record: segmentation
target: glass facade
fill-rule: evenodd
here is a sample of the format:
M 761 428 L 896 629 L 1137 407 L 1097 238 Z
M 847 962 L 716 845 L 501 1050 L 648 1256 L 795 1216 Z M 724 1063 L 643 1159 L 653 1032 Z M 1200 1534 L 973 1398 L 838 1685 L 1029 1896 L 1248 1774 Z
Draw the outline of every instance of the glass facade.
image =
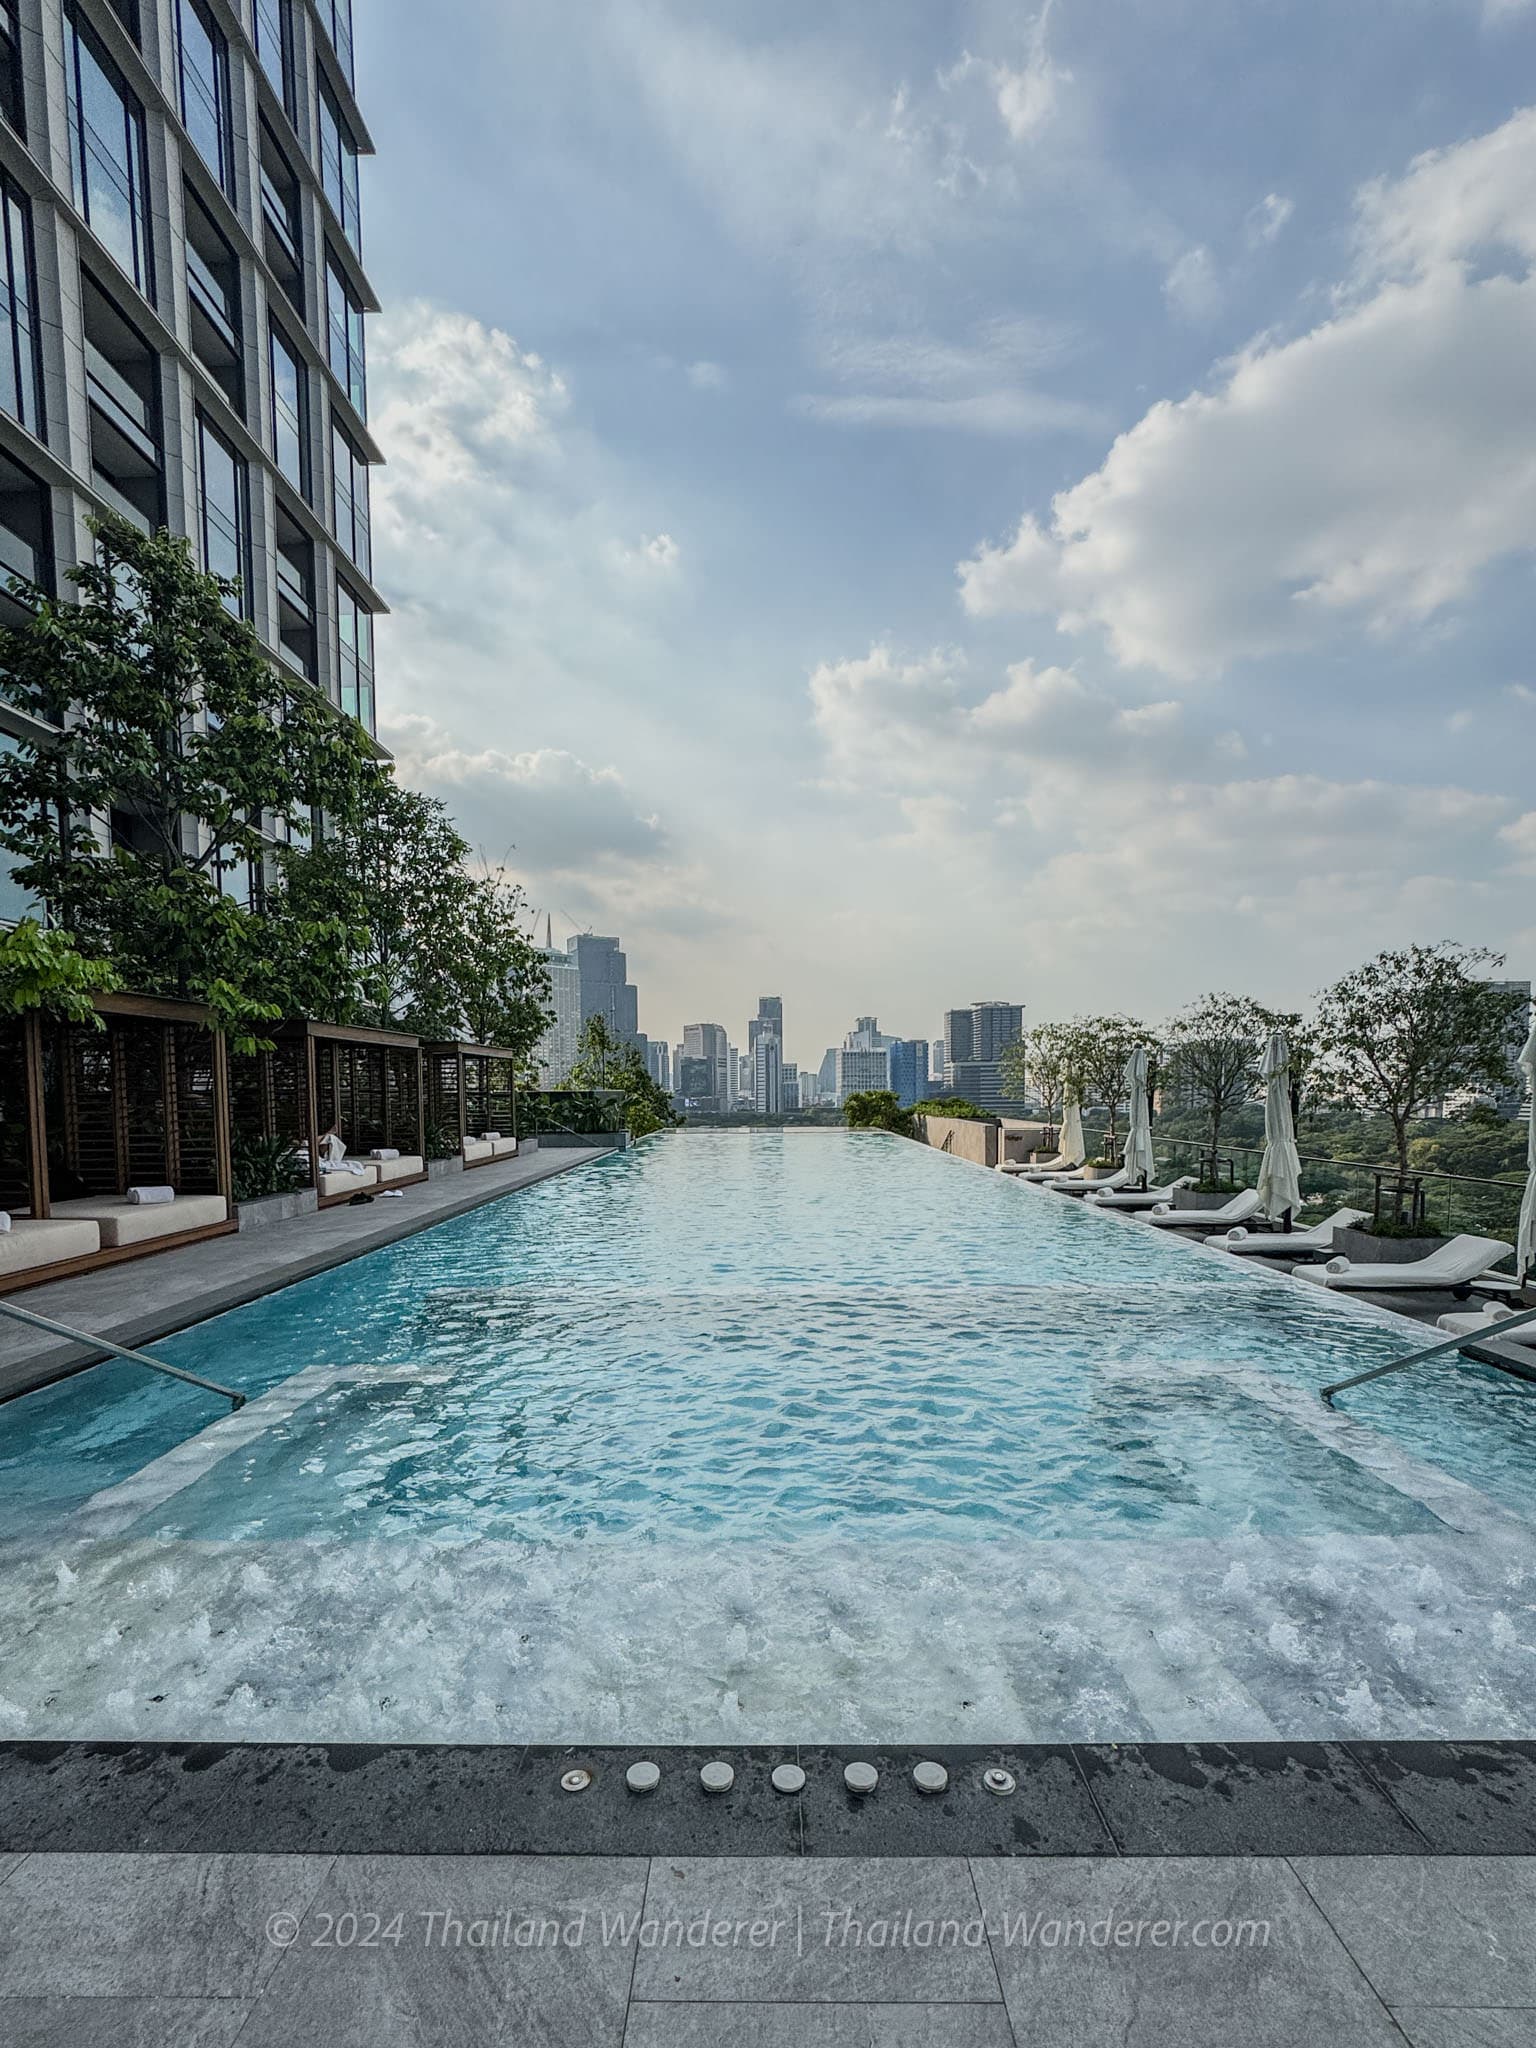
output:
M 361 248 L 358 153 L 351 131 L 337 105 L 330 87 L 322 75 L 319 86 L 319 137 L 323 189 L 350 245 L 358 252 Z
M 95 36 L 72 5 L 66 11 L 66 85 L 69 112 L 72 172 L 76 204 L 101 241 L 147 297 L 153 295 L 144 110 Z
M 250 542 L 249 479 L 246 465 L 201 412 L 198 416 L 198 448 L 201 540 L 203 567 L 211 574 L 241 582 L 241 592 L 226 597 L 226 605 L 237 615 L 250 609 Z
M 291 120 L 297 113 L 293 36 L 292 0 L 255 0 L 254 9 L 255 40 L 262 67 L 280 97 Z
M 23 137 L 26 131 L 19 22 L 16 0 L 0 0 L 0 113 Z
M 178 0 L 178 28 L 182 117 L 192 141 L 226 193 L 234 186 L 228 45 L 201 0 Z
M 338 541 L 358 568 L 371 579 L 372 571 L 368 464 L 345 432 L 332 421 L 333 527 Z
M 327 301 L 328 359 L 332 370 L 345 389 L 354 408 L 362 418 L 366 418 L 366 376 L 363 309 L 334 256 L 327 255 Z
M 269 326 L 269 365 L 271 381 L 271 429 L 274 455 L 279 471 L 306 499 L 309 495 L 309 459 L 307 421 L 307 374 L 301 357 L 275 321 Z
M 316 12 L 329 37 L 345 77 L 350 85 L 354 78 L 352 0 L 316 0 Z
M 9 178 L 0 172 L 0 203 L 3 207 L 3 248 L 0 252 L 0 303 L 4 312 L 9 346 L 0 350 L 0 407 L 41 439 L 45 437 L 36 291 L 30 204 Z
M 337 578 L 337 645 L 340 688 L 340 706 L 344 714 L 357 720 L 371 735 L 375 730 L 375 719 L 372 615 L 344 579 Z

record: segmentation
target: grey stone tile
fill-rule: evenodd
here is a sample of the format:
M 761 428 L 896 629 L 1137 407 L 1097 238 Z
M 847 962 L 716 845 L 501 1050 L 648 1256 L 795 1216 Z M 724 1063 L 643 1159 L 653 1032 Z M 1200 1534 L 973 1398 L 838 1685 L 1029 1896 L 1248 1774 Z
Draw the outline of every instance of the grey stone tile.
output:
M 660 1859 L 653 1862 L 633 1989 L 636 1999 L 732 2001 L 746 2003 L 867 2000 L 875 2003 L 996 2000 L 998 1987 L 967 1865 L 962 1858 Z
M 1392 2015 L 1411 2048 L 1536 2048 L 1536 2010 L 1409 2007 L 1395 2009 Z
M 1536 1919 L 1536 1860 L 1517 1857 L 1443 1857 L 1414 1858 L 1293 1858 L 1293 1867 L 1387 2005 L 1536 2006 L 1536 1952 L 1530 1938 Z
M 281 1953 L 266 1937 L 269 1916 L 287 1911 L 302 1915 L 325 1875 L 329 1858 L 41 1853 L 29 1857 L 0 1889 L 0 1997 L 78 1995 L 97 1997 L 232 1997 L 248 1995 L 260 1986 Z
M 676 2004 L 635 2002 L 631 2007 L 623 2048 L 1014 2048 L 1014 2037 L 1003 2006 L 971 2004 Z
M 4 1883 L 9 1874 L 19 1865 L 23 1858 L 21 1854 L 0 1854 L 0 1884 Z
M 462 2048 L 505 2042 L 524 2048 L 620 2048 L 634 1951 L 612 1923 L 637 1919 L 644 1899 L 646 1864 L 638 1859 L 451 1857 L 339 1857 L 240 2037 L 240 2048 L 381 2048 L 395 2042 Z
M 1355 1742 L 1349 1748 L 1426 1839 L 1427 1848 L 1443 1853 L 1485 1855 L 1536 1853 L 1536 1744 L 1521 1742 L 1475 1743 Z M 1318 1845 L 1326 1853 L 1335 1853 L 1343 1844 Z
M 976 1862 L 974 1871 L 1016 2040 L 1056 2048 L 1222 2048 L 1313 2048 L 1346 2041 L 1353 2048 L 1381 2048 L 1400 2039 L 1383 2008 L 1284 1860 L 1208 1858 Z
M 0 2005 L 0 2036 L 8 2048 L 231 2048 L 253 2007 L 246 1999 L 66 1997 L 5 1999 Z
M 202 1839 L 226 1795 L 242 1750 L 218 1744 L 145 1744 L 125 1742 L 14 1742 L 0 1745 L 0 1844 L 18 1850 L 118 1852 L 247 1846 Z

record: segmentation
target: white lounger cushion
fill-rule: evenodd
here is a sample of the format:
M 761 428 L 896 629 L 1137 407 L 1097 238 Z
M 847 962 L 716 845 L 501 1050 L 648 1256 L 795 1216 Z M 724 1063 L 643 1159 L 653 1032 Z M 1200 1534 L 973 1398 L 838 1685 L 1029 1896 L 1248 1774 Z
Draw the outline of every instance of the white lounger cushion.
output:
M 38 1219 L 14 1217 L 10 1231 L 0 1234 L 0 1276 L 14 1275 L 30 1269 L 90 1255 L 101 1250 L 101 1231 L 93 1220 L 56 1218 Z
M 1042 1165 L 1026 1165 L 1018 1168 L 1011 1161 L 1008 1169 L 1022 1172 L 1027 1179 L 1045 1180 L 1061 1174 L 1074 1173 L 1080 1168 L 1082 1161 L 1068 1160 L 1059 1153 L 1055 1159 Z
M 1332 1251 L 1334 1229 L 1346 1228 L 1368 1220 L 1364 1212 L 1345 1208 L 1336 1211 L 1319 1224 L 1287 1233 L 1251 1233 L 1241 1228 L 1231 1230 L 1224 1236 L 1209 1240 L 1217 1248 L 1240 1254 L 1303 1254 L 1314 1251 Z
M 101 1248 L 113 1249 L 170 1236 L 224 1222 L 228 1217 L 228 1204 L 221 1195 L 178 1195 L 171 1203 L 135 1205 L 122 1198 L 107 1197 L 72 1200 L 53 1205 L 56 1216 L 89 1219 L 99 1225 Z
M 1084 1197 L 1085 1205 L 1127 1209 L 1150 1207 L 1166 1202 L 1174 1192 L 1194 1184 L 1194 1176 L 1190 1175 L 1168 1185 L 1139 1191 L 1128 1190 L 1120 1192 L 1101 1193 L 1091 1187 Z
M 419 1176 L 424 1170 L 424 1161 L 419 1155 L 402 1155 L 378 1163 L 378 1179 L 384 1183 Z
M 1499 1335 L 1499 1325 L 1520 1310 L 1501 1305 L 1494 1305 L 1482 1312 L 1458 1312 L 1442 1315 L 1438 1320 L 1437 1328 L 1446 1334 L 1470 1337 Z M 1499 1341 L 1536 1346 L 1536 1322 L 1530 1322 L 1503 1334 Z
M 473 1137 L 467 1137 L 463 1141 L 462 1152 L 465 1163 L 477 1163 L 490 1160 L 495 1155 L 493 1142 Z
M 1330 1288 L 1375 1290 L 1452 1288 L 1468 1285 L 1513 1250 L 1506 1242 L 1462 1234 L 1421 1260 L 1399 1263 L 1354 1264 L 1346 1259 L 1335 1259 L 1320 1267 L 1301 1267 L 1293 1277 Z
M 1090 1181 L 1082 1177 L 1080 1172 L 1054 1176 L 1043 1184 L 1049 1188 L 1075 1197 L 1091 1191 L 1109 1193 L 1126 1186 L 1131 1176 L 1123 1167 L 1099 1179 Z
M 500 1137 L 493 1141 L 493 1156 L 498 1159 L 517 1155 L 519 1141 L 514 1137 Z
M 365 1163 L 361 1173 L 322 1170 L 320 1178 L 320 1192 L 323 1197 L 346 1192 L 354 1193 L 366 1190 L 375 1184 L 378 1178 L 378 1169 L 373 1163 Z
M 1154 1225 L 1167 1228 L 1191 1228 L 1209 1230 L 1240 1223 L 1260 1212 L 1261 1199 L 1256 1190 L 1243 1190 L 1218 1209 L 1154 1210 L 1147 1220 Z

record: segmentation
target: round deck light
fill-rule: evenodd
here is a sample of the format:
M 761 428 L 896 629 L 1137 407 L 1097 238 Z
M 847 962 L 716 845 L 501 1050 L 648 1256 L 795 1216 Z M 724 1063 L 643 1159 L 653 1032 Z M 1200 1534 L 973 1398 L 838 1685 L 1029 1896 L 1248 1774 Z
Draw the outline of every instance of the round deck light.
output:
M 948 1789 L 949 1775 L 946 1767 L 937 1761 L 923 1760 L 916 1764 L 912 1773 L 913 1783 L 920 1792 L 929 1795 L 941 1794 Z
M 581 1793 L 588 1789 L 593 1781 L 592 1773 L 584 1768 L 573 1768 L 563 1773 L 560 1779 L 561 1789 L 567 1793 Z
M 989 1767 L 983 1774 L 982 1782 L 986 1790 L 998 1796 L 1008 1796 L 1016 1790 L 1016 1781 L 1012 1773 L 1001 1767 Z
M 782 1794 L 797 1794 L 804 1788 L 806 1781 L 806 1774 L 799 1765 L 791 1763 L 785 1763 L 775 1767 L 771 1775 L 771 1782 L 774 1790 Z
M 631 1792 L 637 1794 L 648 1794 L 654 1791 L 659 1784 L 661 1775 L 659 1767 L 653 1762 L 644 1760 L 632 1764 L 626 1772 L 626 1784 Z
M 700 1781 L 705 1791 L 714 1794 L 724 1793 L 730 1789 L 734 1782 L 734 1770 L 730 1764 L 722 1760 L 711 1760 L 700 1769 Z
M 851 1793 L 862 1795 L 872 1792 L 878 1784 L 878 1772 L 873 1765 L 863 1762 L 854 1762 L 847 1765 L 844 1772 L 844 1784 Z

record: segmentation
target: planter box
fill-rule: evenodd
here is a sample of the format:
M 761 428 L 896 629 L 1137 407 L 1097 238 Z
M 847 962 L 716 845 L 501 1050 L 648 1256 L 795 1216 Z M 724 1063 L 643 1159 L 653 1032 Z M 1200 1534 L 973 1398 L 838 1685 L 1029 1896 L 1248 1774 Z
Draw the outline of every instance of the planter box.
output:
M 460 1154 L 456 1153 L 445 1158 L 427 1160 L 427 1172 L 429 1180 L 437 1180 L 463 1171 L 463 1160 Z
M 540 1134 L 537 1143 L 540 1150 L 580 1148 L 592 1147 L 621 1150 L 627 1146 L 627 1133 L 622 1130 L 596 1133 L 545 1132 Z M 532 1141 L 523 1140 L 521 1144 L 525 1150 Z
M 1390 1264 L 1414 1262 L 1428 1256 L 1450 1241 L 1446 1236 L 1438 1235 L 1410 1238 L 1382 1238 L 1360 1228 L 1340 1228 L 1333 1232 L 1333 1255 L 1346 1257 L 1356 1264 L 1385 1263 Z
M 318 1198 L 315 1188 L 311 1186 L 242 1201 L 235 1208 L 238 1230 L 244 1232 L 287 1221 L 316 1211 Z
M 1180 1211 L 1214 1211 L 1222 1208 L 1234 1198 L 1231 1193 L 1210 1193 L 1192 1189 L 1176 1189 L 1172 1193 L 1172 1207 Z

